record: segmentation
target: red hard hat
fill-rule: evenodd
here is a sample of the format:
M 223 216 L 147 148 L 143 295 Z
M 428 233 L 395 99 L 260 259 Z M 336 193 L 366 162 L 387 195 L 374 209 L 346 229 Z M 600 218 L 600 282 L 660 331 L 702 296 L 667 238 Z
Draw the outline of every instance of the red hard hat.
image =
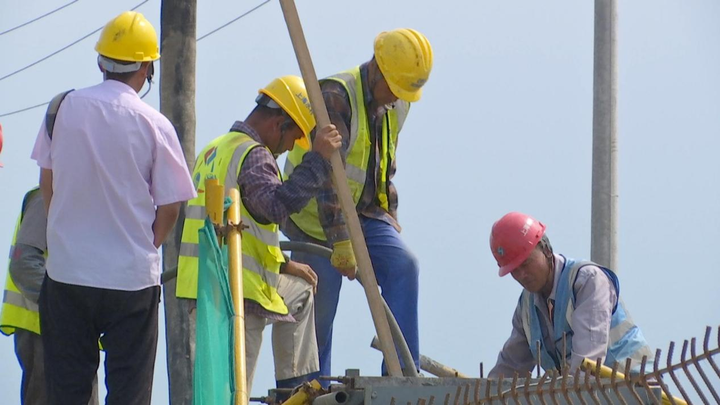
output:
M 0 123 L 0 153 L 2 153 L 3 143 L 3 135 L 2 126 Z M 3 165 L 1 161 L 0 163 L 0 167 L 3 167 Z
M 490 237 L 490 245 L 492 253 L 498 264 L 499 268 L 499 276 L 502 277 L 511 272 L 528 258 L 545 233 L 546 226 L 529 215 L 517 212 L 512 212 L 507 214 L 500 219 L 493 225 Z

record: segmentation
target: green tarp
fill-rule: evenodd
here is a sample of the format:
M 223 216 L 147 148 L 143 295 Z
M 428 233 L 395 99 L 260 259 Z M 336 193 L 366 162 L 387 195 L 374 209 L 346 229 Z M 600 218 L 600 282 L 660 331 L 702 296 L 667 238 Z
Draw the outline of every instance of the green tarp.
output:
M 196 354 L 194 368 L 193 405 L 229 405 L 233 403 L 235 391 L 233 343 L 234 337 L 232 322 L 234 314 L 227 268 L 227 248 L 219 248 L 212 223 L 206 218 L 205 225 L 199 232 L 199 268 L 196 328 Z

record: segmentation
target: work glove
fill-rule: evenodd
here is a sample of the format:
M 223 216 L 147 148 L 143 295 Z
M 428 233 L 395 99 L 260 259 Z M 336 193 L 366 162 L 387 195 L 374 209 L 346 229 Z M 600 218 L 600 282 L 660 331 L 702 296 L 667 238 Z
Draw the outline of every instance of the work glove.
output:
M 355 277 L 357 265 L 350 239 L 345 241 L 337 242 L 333 244 L 333 250 L 330 261 L 333 266 L 342 274 L 352 281 Z

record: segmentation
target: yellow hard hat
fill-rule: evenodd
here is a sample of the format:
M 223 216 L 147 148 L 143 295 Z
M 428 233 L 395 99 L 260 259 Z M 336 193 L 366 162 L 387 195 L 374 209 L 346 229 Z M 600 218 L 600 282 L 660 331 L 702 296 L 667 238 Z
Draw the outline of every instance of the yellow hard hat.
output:
M 296 141 L 297 145 L 306 150 L 310 149 L 310 139 L 309 135 L 316 123 L 304 82 L 302 78 L 294 75 L 280 77 L 275 79 L 265 87 L 259 90 L 259 94 L 263 94 L 269 97 L 290 116 L 302 131 L 305 136 Z
M 427 38 L 422 34 L 412 29 L 403 28 L 381 33 L 376 37 L 374 45 L 375 59 L 393 94 L 400 99 L 409 102 L 414 102 L 420 100 L 422 93 L 422 87 L 428 79 L 433 65 L 433 55 L 432 48 Z
M 116 17 L 106 24 L 94 49 L 101 55 L 116 60 L 132 62 L 145 62 L 154 61 L 160 58 L 157 34 L 150 22 L 140 13 L 132 11 L 126 11 Z

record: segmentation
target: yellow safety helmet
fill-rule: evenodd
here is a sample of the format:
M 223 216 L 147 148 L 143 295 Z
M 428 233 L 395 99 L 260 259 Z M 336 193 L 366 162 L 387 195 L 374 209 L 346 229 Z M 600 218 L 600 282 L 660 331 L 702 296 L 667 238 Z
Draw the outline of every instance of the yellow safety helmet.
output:
M 265 87 L 259 90 L 259 94 L 263 94 L 269 97 L 290 116 L 302 131 L 305 136 L 297 140 L 295 144 L 308 151 L 310 147 L 310 133 L 316 125 L 315 119 L 303 79 L 300 77 L 291 75 L 280 77 L 275 79 Z
M 422 93 L 422 87 L 428 79 L 433 65 L 433 55 L 432 48 L 427 38 L 422 34 L 412 29 L 403 28 L 381 33 L 376 37 L 374 45 L 375 59 L 393 94 L 400 99 L 409 102 L 414 102 L 420 100 Z
M 116 17 L 106 24 L 94 49 L 102 56 L 116 60 L 132 62 L 147 62 L 154 61 L 160 58 L 157 34 L 150 22 L 140 13 L 132 11 L 126 11 Z

